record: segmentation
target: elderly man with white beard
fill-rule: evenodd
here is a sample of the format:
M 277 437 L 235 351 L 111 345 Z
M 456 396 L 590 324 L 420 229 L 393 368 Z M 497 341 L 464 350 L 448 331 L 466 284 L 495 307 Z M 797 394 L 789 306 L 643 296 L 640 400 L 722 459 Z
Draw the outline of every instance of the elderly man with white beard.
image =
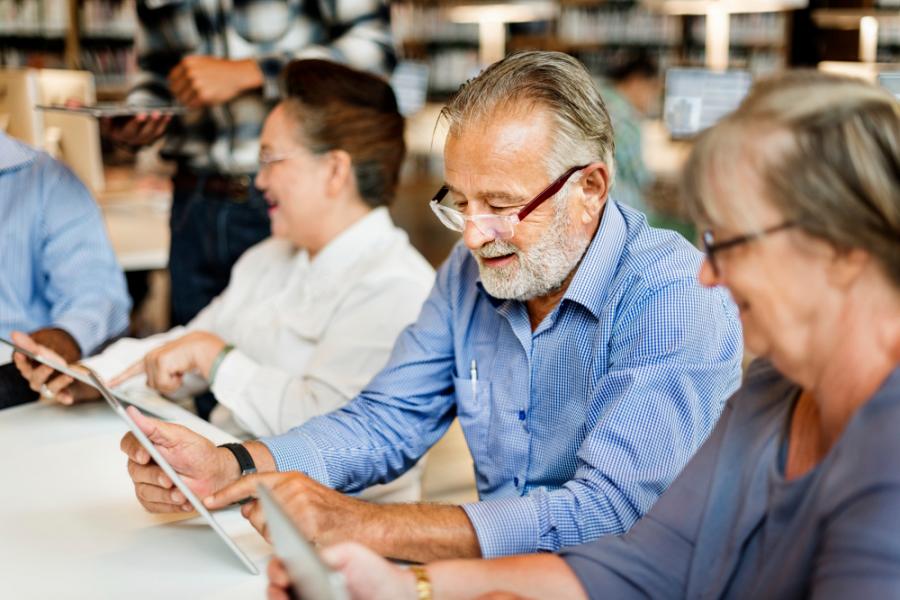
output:
M 444 264 L 417 321 L 402 333 L 385 368 L 346 406 L 281 435 L 222 449 L 187 429 L 133 414 L 137 423 L 212 509 L 252 496 L 260 482 L 273 489 L 304 534 L 318 545 L 353 539 L 386 556 L 413 561 L 551 551 L 627 530 L 655 501 L 710 432 L 727 397 L 739 384 L 742 343 L 736 312 L 723 292 L 701 288 L 695 279 L 702 255 L 677 234 L 649 228 L 643 214 L 618 204 L 607 195 L 614 177 L 612 126 L 602 100 L 582 64 L 560 53 L 532 52 L 509 56 L 464 85 L 443 113 L 450 127 L 445 147 L 445 184 L 431 202 L 443 224 L 462 233 L 463 239 Z M 480 501 L 460 506 L 427 504 L 375 505 L 346 495 L 405 473 L 443 434 L 458 416 L 473 458 Z M 190 510 L 190 506 L 129 433 L 122 442 L 139 500 L 151 510 Z M 261 509 L 252 501 L 241 510 L 262 533 L 266 529 Z

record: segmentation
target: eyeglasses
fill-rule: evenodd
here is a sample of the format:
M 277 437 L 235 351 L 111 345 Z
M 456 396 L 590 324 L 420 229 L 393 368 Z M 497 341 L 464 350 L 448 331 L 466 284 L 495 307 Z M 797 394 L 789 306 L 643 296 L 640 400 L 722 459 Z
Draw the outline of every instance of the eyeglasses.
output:
M 274 164 L 294 157 L 298 155 L 300 151 L 293 151 L 280 155 L 259 155 L 258 160 L 258 171 L 262 171 Z
M 590 165 L 575 166 L 564 173 L 520 209 L 517 213 L 509 215 L 483 214 L 468 216 L 460 211 L 440 203 L 448 195 L 449 189 L 446 185 L 442 186 L 430 202 L 430 207 L 442 224 L 455 232 L 464 232 L 467 221 L 471 222 L 482 235 L 495 239 L 508 239 L 513 236 L 516 225 L 523 220 L 542 203 L 557 193 L 566 183 L 573 174 Z
M 702 241 L 707 258 L 715 275 L 719 276 L 719 270 L 716 258 L 716 254 L 722 251 L 736 247 L 762 238 L 780 231 L 794 227 L 796 223 L 792 221 L 787 221 L 780 224 L 769 227 L 753 233 L 739 236 L 726 240 L 720 242 L 716 242 L 714 233 L 710 230 L 706 230 L 702 235 Z

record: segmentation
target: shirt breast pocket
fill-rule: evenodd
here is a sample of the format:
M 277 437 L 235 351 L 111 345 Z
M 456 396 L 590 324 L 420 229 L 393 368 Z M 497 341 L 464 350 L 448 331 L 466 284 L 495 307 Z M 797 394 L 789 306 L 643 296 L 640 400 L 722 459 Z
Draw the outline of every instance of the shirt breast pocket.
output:
M 485 456 L 489 440 L 490 421 L 492 406 L 491 381 L 481 379 L 475 380 L 454 377 L 455 394 L 458 418 L 469 448 L 477 465 Z

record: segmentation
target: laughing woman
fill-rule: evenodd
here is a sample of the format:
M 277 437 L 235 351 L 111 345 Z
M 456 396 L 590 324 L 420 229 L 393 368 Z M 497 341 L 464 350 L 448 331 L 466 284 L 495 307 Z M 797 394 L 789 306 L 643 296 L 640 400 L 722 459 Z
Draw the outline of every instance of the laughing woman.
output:
M 888 93 L 862 82 L 814 73 L 799 73 L 758 84 L 738 110 L 700 138 L 690 159 L 685 180 L 687 199 L 700 223 L 710 227 L 705 236 L 707 256 L 699 277 L 707 286 L 725 285 L 740 307 L 747 347 L 765 358 L 751 366 L 742 388 L 730 399 L 714 432 L 652 509 L 627 534 L 568 549 L 562 554 L 437 563 L 408 571 L 382 561 L 360 546 L 346 545 L 327 549 L 325 558 L 345 574 L 354 598 L 467 598 L 502 589 L 495 597 L 568 598 L 900 598 L 900 301 L 900 106 Z M 270 566 L 270 598 L 284 597 L 287 577 L 278 562 Z
M 123 388 L 148 386 L 164 394 L 193 394 L 210 389 L 218 401 L 210 421 L 234 432 L 258 437 L 281 433 L 317 415 L 333 411 L 354 396 L 385 363 L 401 328 L 414 321 L 433 282 L 433 270 L 392 222 L 386 207 L 393 198 L 404 154 L 403 121 L 390 86 L 379 78 L 322 59 L 291 62 L 284 74 L 286 97 L 267 117 L 261 137 L 260 168 L 255 182 L 270 204 L 272 237 L 249 249 L 234 267 L 228 288 L 185 327 L 142 340 L 123 339 L 85 363 L 116 384 L 129 380 Z M 19 356 L 16 361 L 35 390 L 45 382 L 58 401 L 67 404 L 96 397 L 96 391 L 62 376 L 52 377 L 46 367 L 33 368 Z M 418 483 L 413 475 L 390 485 L 401 490 L 391 500 L 418 500 Z M 32 343 L 20 334 L 15 338 L 24 346 Z

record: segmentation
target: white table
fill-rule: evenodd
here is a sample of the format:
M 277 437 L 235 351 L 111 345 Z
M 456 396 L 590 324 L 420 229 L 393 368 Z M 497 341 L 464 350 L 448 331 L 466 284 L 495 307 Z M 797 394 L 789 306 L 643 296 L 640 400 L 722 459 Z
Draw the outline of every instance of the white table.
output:
M 201 519 L 175 515 L 151 515 L 137 503 L 118 443 L 127 427 L 104 403 L 97 402 L 68 408 L 38 402 L 0 411 L 0 465 L 3 483 L 0 489 L 0 598 L 164 599 L 189 598 L 193 599 L 264 598 L 267 581 L 264 570 L 272 549 L 233 508 L 215 513 L 222 526 L 259 567 L 262 575 L 254 577 Z M 231 437 L 179 408 L 183 414 L 182 422 L 220 443 Z

